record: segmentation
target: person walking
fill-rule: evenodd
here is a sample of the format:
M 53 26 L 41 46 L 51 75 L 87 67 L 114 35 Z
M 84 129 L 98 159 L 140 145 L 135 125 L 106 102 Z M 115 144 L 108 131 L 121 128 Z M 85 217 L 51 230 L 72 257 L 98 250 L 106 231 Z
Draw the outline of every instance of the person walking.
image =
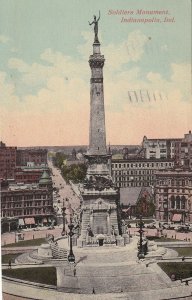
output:
M 8 266 L 10 270 L 11 268 L 11 258 L 8 262 Z

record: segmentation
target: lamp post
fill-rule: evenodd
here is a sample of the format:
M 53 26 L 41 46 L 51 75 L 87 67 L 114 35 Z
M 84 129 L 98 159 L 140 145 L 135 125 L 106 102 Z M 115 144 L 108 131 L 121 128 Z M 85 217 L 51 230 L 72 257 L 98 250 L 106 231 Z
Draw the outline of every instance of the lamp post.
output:
M 140 236 L 139 243 L 138 258 L 140 259 L 144 258 L 143 247 L 142 248 L 143 236 L 143 231 L 144 233 L 143 228 L 143 226 L 144 224 L 142 220 L 142 215 L 140 215 L 139 228 L 138 233 L 139 231 Z
M 63 237 L 66 233 L 65 230 L 65 220 L 66 212 L 65 214 L 66 207 L 64 207 L 64 199 L 63 202 L 63 206 L 62 210 L 63 220 L 63 229 L 61 234 L 62 234 Z
M 73 230 L 74 226 L 73 224 L 69 224 L 68 226 L 69 230 L 69 233 L 68 234 L 70 238 L 70 249 L 68 257 L 68 261 L 71 263 L 75 263 L 75 257 L 73 253 L 72 244 L 72 237 L 74 234 L 72 230 Z
M 165 215 L 164 218 L 165 218 L 167 223 L 169 222 L 169 218 L 168 203 L 168 198 L 164 199 L 164 205 L 163 203 Z

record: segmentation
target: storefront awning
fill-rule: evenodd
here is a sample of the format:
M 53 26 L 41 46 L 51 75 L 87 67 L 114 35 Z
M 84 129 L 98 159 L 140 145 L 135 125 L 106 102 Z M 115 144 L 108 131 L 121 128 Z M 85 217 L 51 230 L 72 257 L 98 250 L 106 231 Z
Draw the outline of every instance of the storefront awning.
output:
M 19 225 L 23 226 L 24 224 L 24 220 L 23 219 L 19 219 Z
M 174 214 L 172 218 L 172 221 L 175 222 L 180 222 L 182 218 L 182 215 L 180 214 Z
M 35 224 L 35 222 L 34 218 L 25 218 L 25 224 L 27 225 L 31 225 Z

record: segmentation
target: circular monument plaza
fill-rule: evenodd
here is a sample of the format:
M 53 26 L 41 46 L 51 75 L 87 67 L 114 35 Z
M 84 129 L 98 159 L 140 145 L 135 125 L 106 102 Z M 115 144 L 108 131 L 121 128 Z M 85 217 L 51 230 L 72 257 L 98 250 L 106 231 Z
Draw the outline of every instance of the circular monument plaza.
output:
M 156 242 L 148 242 L 148 252 L 143 259 L 138 259 L 138 252 L 139 236 L 131 236 L 128 244 L 124 246 L 108 245 L 101 246 L 92 244 L 81 248 L 77 246 L 73 246 L 72 250 L 75 257 L 75 263 L 69 263 L 70 245 L 70 241 L 69 237 L 59 237 L 54 240 L 51 235 L 44 243 L 36 249 L 22 254 L 15 259 L 15 264 L 11 267 L 14 269 L 28 268 L 29 272 L 35 272 L 35 268 L 41 267 L 46 268 L 51 266 L 56 268 L 56 286 L 51 286 L 5 277 L 3 277 L 3 286 L 6 300 L 6 296 L 13 288 L 13 295 L 23 297 L 23 299 L 90 299 L 88 298 L 102 299 L 179 299 L 175 297 L 189 297 L 191 294 L 191 287 L 186 285 L 180 281 L 172 281 L 162 270 L 157 263 L 160 261 L 178 260 L 176 251 L 162 247 L 157 247 Z

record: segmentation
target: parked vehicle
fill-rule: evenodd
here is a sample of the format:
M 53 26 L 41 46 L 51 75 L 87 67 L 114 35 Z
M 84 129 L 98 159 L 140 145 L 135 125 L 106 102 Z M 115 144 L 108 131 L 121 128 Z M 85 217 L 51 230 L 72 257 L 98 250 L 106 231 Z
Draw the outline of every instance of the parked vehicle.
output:
M 40 229 L 37 227 L 32 230 L 36 231 L 39 231 Z
M 146 228 L 152 229 L 156 229 L 157 228 L 155 224 L 148 224 L 147 223 Z
M 189 226 L 180 226 L 175 230 L 178 232 L 187 233 L 191 230 L 189 230 Z
M 169 229 L 170 227 L 170 225 L 168 223 L 164 223 L 162 226 L 163 229 Z
M 54 226 L 50 226 L 49 228 L 48 226 L 48 230 L 52 230 L 56 228 Z

